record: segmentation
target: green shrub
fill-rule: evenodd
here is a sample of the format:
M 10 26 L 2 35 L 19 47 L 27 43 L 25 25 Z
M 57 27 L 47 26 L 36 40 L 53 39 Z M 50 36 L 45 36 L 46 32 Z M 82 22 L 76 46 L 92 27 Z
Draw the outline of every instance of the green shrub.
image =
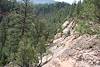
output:
M 76 26 L 76 31 L 82 34 L 93 34 L 93 32 L 89 26 L 88 21 L 80 20 L 79 19 L 78 26 Z

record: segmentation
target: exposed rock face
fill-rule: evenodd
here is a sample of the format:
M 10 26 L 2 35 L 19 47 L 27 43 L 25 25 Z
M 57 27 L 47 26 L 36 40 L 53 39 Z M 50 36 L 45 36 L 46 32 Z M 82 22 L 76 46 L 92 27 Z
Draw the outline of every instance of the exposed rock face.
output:
M 44 67 L 100 67 L 100 38 L 96 35 L 90 35 L 88 34 L 80 35 L 76 33 L 72 34 L 70 33 L 74 31 L 74 28 L 76 25 L 75 21 L 70 21 L 72 22 L 66 21 L 62 26 L 63 30 L 64 28 L 63 32 L 64 35 L 61 36 L 61 37 L 56 38 L 53 42 L 54 45 L 55 43 L 55 46 L 51 47 L 50 50 L 53 54 L 52 58 L 48 63 L 43 66 Z M 63 36 L 65 35 L 67 36 Z
M 77 23 L 73 20 L 71 21 L 66 21 L 62 26 L 63 31 L 62 31 L 64 35 L 68 36 L 72 34 L 73 34 L 76 24 Z M 63 28 L 64 28 L 64 29 L 63 30 Z
M 53 52 L 53 56 L 52 60 L 42 67 L 100 67 L 100 47 L 99 49 L 100 43 L 100 39 L 96 36 L 98 35 L 86 35 L 86 34 L 81 36 L 77 35 L 72 35 L 68 37 L 67 36 L 64 40 L 64 38 L 60 38 L 55 40 L 54 41 L 56 48 L 52 47 L 51 50 Z M 59 47 L 57 47 L 58 45 L 59 43 Z

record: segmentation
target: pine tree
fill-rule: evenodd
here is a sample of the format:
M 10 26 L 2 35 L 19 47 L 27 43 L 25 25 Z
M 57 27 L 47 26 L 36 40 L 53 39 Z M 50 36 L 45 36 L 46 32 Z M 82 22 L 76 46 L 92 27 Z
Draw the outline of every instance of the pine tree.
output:
M 82 16 L 87 19 L 93 20 L 95 17 L 95 13 L 94 15 L 95 11 L 95 7 L 93 3 L 93 0 L 84 0 L 82 6 L 83 7 L 81 11 L 81 16 Z

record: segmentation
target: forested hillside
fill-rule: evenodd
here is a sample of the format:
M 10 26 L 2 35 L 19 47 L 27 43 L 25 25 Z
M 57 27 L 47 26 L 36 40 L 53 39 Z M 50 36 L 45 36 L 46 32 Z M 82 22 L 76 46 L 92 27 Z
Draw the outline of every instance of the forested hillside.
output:
M 34 4 L 29 1 L 31 0 L 24 0 L 20 1 L 12 0 L 0 0 L 0 67 L 4 67 L 6 65 L 10 63 L 14 63 L 14 65 L 16 65 L 20 67 L 31 67 L 32 65 L 36 67 L 41 67 L 42 62 L 42 58 L 50 53 L 50 51 L 48 51 L 48 43 L 52 43 L 55 34 L 61 32 L 62 32 L 62 30 L 61 25 L 62 25 L 64 21 L 74 19 L 77 23 L 78 26 L 74 29 L 82 35 L 83 34 L 89 34 L 91 35 L 98 34 L 99 36 L 100 32 L 99 26 L 100 22 L 100 1 L 98 0 L 85 0 L 82 2 L 80 1 L 77 3 L 70 4 L 62 2 L 58 2 L 49 4 Z M 88 23 L 89 21 L 94 22 L 94 27 L 89 23 Z

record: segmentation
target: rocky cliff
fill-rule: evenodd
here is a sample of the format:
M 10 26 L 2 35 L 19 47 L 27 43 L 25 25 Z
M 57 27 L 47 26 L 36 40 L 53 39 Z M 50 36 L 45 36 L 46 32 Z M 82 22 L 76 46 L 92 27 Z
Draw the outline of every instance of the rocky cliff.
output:
M 53 43 L 53 47 L 52 47 L 49 49 L 52 53 L 52 55 L 53 53 L 52 58 L 47 64 L 43 65 L 43 67 L 100 67 L 100 39 L 98 35 L 91 35 L 87 34 L 81 35 L 75 32 L 75 26 L 77 26 L 77 23 L 73 20 L 69 21 L 67 21 L 62 25 L 62 29 L 63 29 L 62 33 L 57 33 L 55 36 Z

